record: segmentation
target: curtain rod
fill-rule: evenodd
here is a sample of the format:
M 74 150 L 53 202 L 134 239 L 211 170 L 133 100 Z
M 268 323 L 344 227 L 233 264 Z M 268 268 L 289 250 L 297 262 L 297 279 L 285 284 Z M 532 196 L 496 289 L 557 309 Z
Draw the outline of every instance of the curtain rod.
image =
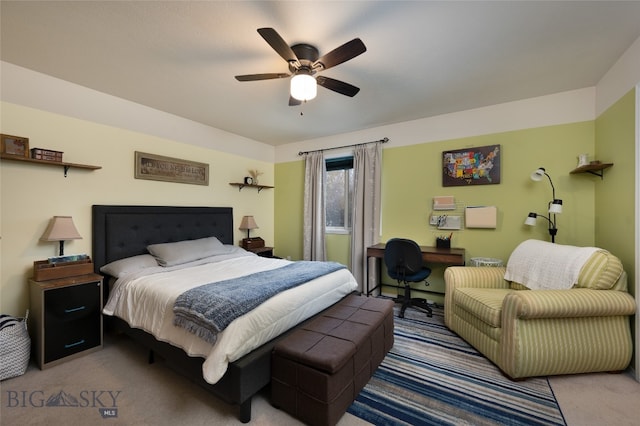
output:
M 386 137 L 384 137 L 384 138 L 380 140 L 362 143 L 347 145 L 329 148 L 315 150 L 307 151 L 301 151 L 297 154 L 300 156 L 311 153 L 312 152 L 318 152 L 337 149 L 365 145 L 371 143 L 375 143 L 379 142 L 382 143 L 386 143 L 390 140 Z

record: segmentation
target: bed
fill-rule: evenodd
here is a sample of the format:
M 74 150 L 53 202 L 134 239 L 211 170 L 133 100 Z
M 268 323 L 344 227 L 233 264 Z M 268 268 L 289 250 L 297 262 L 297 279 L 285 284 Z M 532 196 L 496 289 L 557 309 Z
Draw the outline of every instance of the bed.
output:
M 149 266 L 151 273 L 131 273 L 117 280 L 107 275 L 109 285 L 104 286 L 106 304 L 104 310 L 107 328 L 124 332 L 150 349 L 150 362 L 155 354 L 162 356 L 169 366 L 205 388 L 227 403 L 239 406 L 239 418 L 244 424 L 251 420 L 251 397 L 270 382 L 270 357 L 273 346 L 295 326 L 337 302 L 357 288 L 353 276 L 344 268 L 278 294 L 232 322 L 212 340 L 206 341 L 189 331 L 173 326 L 168 303 L 161 306 L 153 302 L 154 310 L 150 318 L 138 316 L 138 312 L 151 310 L 145 305 L 143 310 L 135 305 L 156 298 L 172 301 L 180 291 L 166 285 L 158 286 L 153 280 L 161 279 L 163 283 L 175 282 L 182 286 L 186 279 L 181 274 L 188 273 L 188 285 L 197 287 L 204 283 L 196 280 L 212 275 L 219 277 L 212 280 L 251 279 L 253 273 L 270 273 L 280 271 L 281 266 L 298 266 L 287 260 L 262 258 L 233 246 L 233 213 L 230 207 L 194 207 L 94 205 L 92 209 L 93 223 L 93 258 L 96 272 L 101 273 L 112 265 L 138 258 L 149 258 L 148 246 L 158 247 L 173 246 L 179 242 L 207 241 L 213 237 L 227 250 L 220 256 L 212 256 L 215 262 L 196 262 L 183 270 L 181 265 L 166 264 L 166 269 L 157 265 Z M 160 294 L 150 293 L 135 297 L 123 292 L 130 286 L 136 289 L 161 288 Z M 250 315 L 272 315 L 276 310 L 280 312 L 281 307 L 287 312 L 275 320 L 257 320 Z M 269 326 L 257 330 L 255 324 L 269 322 Z M 246 277 L 234 276 L 236 270 L 242 270 Z M 236 339 L 243 332 L 252 339 Z M 249 341 L 250 345 L 240 347 L 239 340 Z

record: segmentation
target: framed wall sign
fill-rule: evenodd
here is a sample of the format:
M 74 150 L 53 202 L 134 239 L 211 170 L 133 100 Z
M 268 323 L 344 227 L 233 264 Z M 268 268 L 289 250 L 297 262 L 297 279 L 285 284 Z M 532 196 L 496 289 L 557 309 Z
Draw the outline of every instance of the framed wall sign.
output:
M 24 137 L 1 134 L 1 152 L 3 155 L 7 155 L 16 157 L 29 158 L 29 139 Z
M 135 179 L 141 179 L 152 180 L 201 185 L 209 185 L 209 164 L 168 157 L 135 151 Z
M 481 147 L 456 150 L 443 152 L 443 178 L 442 183 L 444 187 L 453 186 L 500 184 L 500 145 L 490 145 Z

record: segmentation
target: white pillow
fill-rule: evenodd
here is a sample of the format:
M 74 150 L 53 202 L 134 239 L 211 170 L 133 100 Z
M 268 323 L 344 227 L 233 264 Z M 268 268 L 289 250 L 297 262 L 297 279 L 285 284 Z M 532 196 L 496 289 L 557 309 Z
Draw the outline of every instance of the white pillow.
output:
M 129 273 L 152 267 L 157 267 L 158 264 L 155 258 L 149 254 L 144 254 L 118 260 L 105 265 L 100 268 L 100 271 L 113 277 L 118 278 Z
M 170 243 L 156 244 L 147 246 L 148 251 L 154 256 L 160 266 L 172 266 L 212 256 L 229 253 L 229 249 L 222 244 L 216 237 L 208 237 L 194 240 L 188 240 Z

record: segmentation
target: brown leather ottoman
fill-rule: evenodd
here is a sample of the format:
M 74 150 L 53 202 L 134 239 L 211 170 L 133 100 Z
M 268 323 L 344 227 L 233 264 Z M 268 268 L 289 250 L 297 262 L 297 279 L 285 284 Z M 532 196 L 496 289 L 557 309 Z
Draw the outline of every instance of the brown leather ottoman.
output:
M 305 423 L 312 425 L 335 425 L 358 395 L 393 345 L 393 301 L 362 296 L 351 295 L 329 308 L 276 344 L 272 354 L 271 400 L 273 405 L 284 410 Z

